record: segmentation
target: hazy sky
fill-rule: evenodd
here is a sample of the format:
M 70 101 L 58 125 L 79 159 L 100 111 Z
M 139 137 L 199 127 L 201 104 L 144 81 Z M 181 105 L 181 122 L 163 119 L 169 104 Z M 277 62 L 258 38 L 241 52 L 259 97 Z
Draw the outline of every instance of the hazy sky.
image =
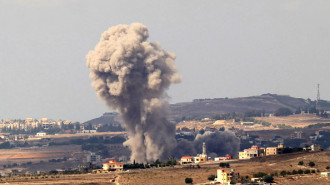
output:
M 316 99 L 317 86 L 320 82 L 321 98 L 330 101 L 330 1 L 275 0 L 269 1 L 239 1 L 231 0 L 197 1 L 191 0 L 153 1 L 141 0 L 137 1 L 81 0 L 0 0 L 0 87 L 0 118 L 21 118 L 32 117 L 37 118 L 68 119 L 82 122 L 101 115 L 108 110 L 103 101 L 99 100 L 90 84 L 89 70 L 86 66 L 86 54 L 95 47 L 104 31 L 114 25 L 138 22 L 145 24 L 149 29 L 150 40 L 159 42 L 164 49 L 177 54 L 176 64 L 182 77 L 182 83 L 173 85 L 168 92 L 172 103 L 192 100 L 198 98 L 243 97 L 267 93 L 286 94 L 296 97 Z

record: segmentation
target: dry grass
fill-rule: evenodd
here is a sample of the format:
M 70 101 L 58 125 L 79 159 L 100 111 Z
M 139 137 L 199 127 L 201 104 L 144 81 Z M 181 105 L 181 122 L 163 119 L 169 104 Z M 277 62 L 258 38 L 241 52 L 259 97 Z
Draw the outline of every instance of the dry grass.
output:
M 212 174 L 215 175 L 218 168 L 218 164 L 205 164 L 198 168 L 189 168 L 189 166 L 181 166 L 152 169 L 138 170 L 132 170 L 127 172 L 102 174 L 63 175 L 58 178 L 53 178 L 49 175 L 47 179 L 26 179 L 23 177 L 14 179 L 2 179 L 2 182 L 7 182 L 14 185 L 25 184 L 39 185 L 43 184 L 71 185 L 75 184 L 84 185 L 96 185 L 111 184 L 115 185 L 118 181 L 120 185 L 182 185 L 186 177 L 192 177 L 195 184 L 208 182 L 207 177 Z M 235 161 L 231 162 L 231 167 L 240 172 L 241 176 L 249 175 L 251 177 L 253 173 L 262 172 L 268 173 L 268 174 L 277 172 L 278 173 L 283 170 L 291 171 L 301 169 L 312 169 L 306 165 L 299 167 L 298 162 L 302 160 L 306 164 L 312 160 L 316 165 L 314 168 L 316 170 L 325 171 L 325 167 L 330 165 L 330 151 L 323 151 L 325 152 L 309 153 L 283 154 L 283 155 L 265 157 L 252 160 L 240 161 Z M 287 184 L 296 185 L 300 184 L 304 185 L 317 184 L 329 184 L 330 182 L 328 178 L 321 178 L 319 173 L 315 174 L 291 175 L 284 177 L 275 177 L 275 182 L 278 184 Z M 116 179 L 116 182 L 109 182 L 113 179 Z
M 266 121 L 273 124 L 274 125 L 283 124 L 288 125 L 294 127 L 301 128 L 311 125 L 319 123 L 330 123 L 330 118 L 321 118 L 315 115 L 309 114 L 302 115 L 298 114 L 299 115 L 295 115 L 280 117 L 273 116 L 271 117 L 257 117 L 254 119 Z

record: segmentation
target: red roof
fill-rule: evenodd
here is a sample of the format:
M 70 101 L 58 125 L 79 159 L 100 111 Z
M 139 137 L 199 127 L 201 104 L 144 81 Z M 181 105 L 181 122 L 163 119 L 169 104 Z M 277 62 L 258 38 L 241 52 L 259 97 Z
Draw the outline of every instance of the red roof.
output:
M 116 165 L 123 165 L 123 163 L 104 163 L 102 164 L 113 165 L 111 164 Z
M 181 159 L 192 159 L 193 157 L 188 156 L 185 156 L 181 157 Z

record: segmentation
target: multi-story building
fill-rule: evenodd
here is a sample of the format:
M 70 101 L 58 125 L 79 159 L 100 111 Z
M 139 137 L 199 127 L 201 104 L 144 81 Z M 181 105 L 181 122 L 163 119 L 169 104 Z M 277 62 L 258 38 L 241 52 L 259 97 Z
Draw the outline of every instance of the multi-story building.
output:
M 225 170 L 223 169 L 218 169 L 217 172 L 217 178 L 215 180 L 216 182 L 220 182 L 221 184 L 225 184 L 230 185 L 232 183 L 238 182 L 239 176 L 239 172 L 238 172 L 233 169 L 229 172 L 225 172 Z
M 265 150 L 264 149 L 259 147 L 259 146 L 254 145 L 253 147 L 252 145 L 252 147 L 248 149 L 244 149 L 244 151 L 243 152 L 239 152 L 239 159 L 248 159 L 256 157 L 263 156 L 265 152 Z
M 269 155 L 277 155 L 278 153 L 277 147 L 267 147 L 266 149 L 266 153 L 267 157 Z
M 93 164 L 101 162 L 101 156 L 100 155 L 96 155 L 96 154 L 91 152 L 91 154 L 90 152 L 87 156 L 87 162 L 89 162 Z

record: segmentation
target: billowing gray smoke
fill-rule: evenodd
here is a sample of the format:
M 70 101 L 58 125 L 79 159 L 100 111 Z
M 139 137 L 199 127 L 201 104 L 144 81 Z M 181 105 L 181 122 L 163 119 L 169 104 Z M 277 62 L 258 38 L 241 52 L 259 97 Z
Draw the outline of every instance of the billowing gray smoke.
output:
M 93 81 L 92 86 L 96 91 L 98 96 L 105 101 L 108 106 L 115 109 L 121 114 L 125 128 L 128 132 L 129 138 L 124 144 L 132 150 L 131 161 L 143 162 L 166 158 L 175 145 L 175 126 L 166 120 L 168 105 L 166 101 L 167 96 L 165 90 L 169 87 L 171 83 L 176 83 L 180 81 L 180 77 L 176 73 L 176 69 L 174 63 L 175 55 L 160 48 L 160 44 L 147 41 L 148 35 L 148 31 L 147 27 L 139 23 L 134 23 L 130 25 L 120 25 L 112 27 L 103 33 L 99 43 L 96 45 L 95 49 L 87 54 L 87 66 L 91 69 L 90 77 Z
M 191 155 L 189 156 L 195 155 L 198 153 L 202 153 L 202 143 L 205 142 L 208 156 L 213 157 L 219 156 L 223 156 L 227 154 L 237 155 L 238 152 L 240 148 L 240 142 L 239 138 L 234 135 L 233 133 L 225 131 L 226 132 L 221 132 L 217 131 L 213 132 L 206 131 L 203 135 L 199 134 L 196 136 L 195 140 L 191 142 L 192 141 L 183 140 L 179 142 L 175 150 L 173 150 L 173 155 L 178 158 L 184 155 Z

